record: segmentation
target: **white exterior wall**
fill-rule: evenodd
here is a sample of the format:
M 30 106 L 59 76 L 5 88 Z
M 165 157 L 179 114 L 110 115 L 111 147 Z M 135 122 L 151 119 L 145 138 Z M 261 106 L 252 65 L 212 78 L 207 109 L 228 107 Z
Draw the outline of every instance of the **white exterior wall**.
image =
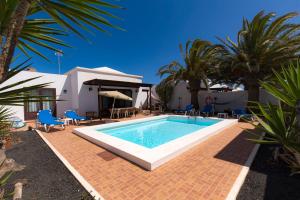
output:
M 141 87 L 138 89 L 138 93 L 136 93 L 136 98 L 134 102 L 133 100 L 133 106 L 137 108 L 143 108 L 143 106 L 147 104 L 147 93 L 146 91 L 143 92 L 142 90 L 149 90 L 148 94 L 150 99 L 150 91 L 148 87 Z M 149 98 L 148 100 L 149 101 Z M 151 102 L 148 102 L 149 103 Z
M 62 101 L 58 101 L 57 104 L 57 114 L 59 117 L 63 116 L 63 111 L 70 107 L 71 105 L 71 85 L 68 80 L 66 75 L 49 74 L 36 72 L 23 71 L 18 74 L 12 78 L 8 80 L 1 85 L 2 86 L 8 85 L 16 82 L 31 78 L 38 77 L 40 76 L 40 78 L 34 80 L 26 83 L 21 85 L 21 87 L 45 83 L 50 83 L 49 86 L 45 87 L 46 88 L 55 88 L 56 90 L 56 99 L 59 100 L 64 100 Z M 22 106 L 10 106 L 11 109 L 15 114 L 17 116 L 24 120 L 24 107 Z M 63 94 L 63 90 L 67 89 L 67 94 Z
M 191 103 L 191 96 L 189 90 L 187 89 L 187 85 L 185 82 L 181 81 L 174 87 L 172 96 L 171 100 L 168 105 L 170 109 L 184 109 L 186 106 L 187 105 Z M 180 106 L 179 103 L 179 97 L 180 99 Z
M 63 117 L 65 110 L 74 109 L 80 114 L 84 116 L 87 111 L 93 111 L 98 112 L 98 97 L 97 93 L 98 89 L 98 86 L 92 86 L 84 85 L 83 82 L 94 79 L 113 80 L 129 82 L 142 83 L 142 76 L 126 75 L 127 74 L 113 75 L 114 74 L 96 72 L 92 70 L 88 69 L 80 68 L 81 69 L 75 68 L 64 75 L 52 74 L 36 72 L 24 71 L 21 72 L 1 85 L 3 86 L 20 81 L 31 78 L 41 76 L 39 79 L 34 80 L 22 85 L 22 86 L 28 86 L 36 84 L 47 83 L 52 82 L 46 88 L 56 88 L 56 99 L 61 101 L 56 101 L 56 111 L 58 117 Z M 146 98 L 142 92 L 142 88 L 113 87 L 119 89 L 131 89 L 133 97 L 133 106 L 138 107 L 145 102 Z M 24 106 L 9 106 L 14 113 L 24 121 Z M 67 90 L 66 94 L 63 93 L 63 90 Z M 88 91 L 91 86 L 92 91 Z
M 96 73 L 93 71 L 80 68 L 76 68 L 68 73 L 71 78 L 73 87 L 72 109 L 77 110 L 79 114 L 84 115 L 87 111 L 91 111 L 98 112 L 98 86 L 91 86 L 82 84 L 85 82 L 93 79 L 112 80 L 128 82 L 142 83 L 142 78 L 137 76 L 116 75 L 107 73 L 108 74 L 102 73 Z M 133 106 L 137 107 L 147 99 L 143 96 L 141 92 L 142 90 L 137 88 L 119 87 L 112 87 L 118 89 L 131 89 L 133 97 Z M 88 88 L 92 88 L 91 92 Z M 135 91 L 138 90 L 138 93 Z M 105 87 L 108 88 L 110 87 Z
M 279 100 L 277 99 L 269 93 L 263 89 L 261 89 L 260 92 L 260 96 L 259 101 L 262 103 L 268 103 L 275 104 L 279 104 Z
M 225 92 L 216 92 L 200 91 L 198 95 L 199 103 L 200 108 L 202 108 L 206 105 L 205 100 L 207 96 L 209 96 L 213 98 L 211 99 L 217 98 L 216 102 L 219 103 L 225 103 L 222 105 L 215 105 L 216 112 L 223 112 L 225 108 L 226 109 L 231 109 L 245 108 L 247 104 L 248 96 L 248 95 L 247 91 L 243 91 Z
M 210 96 L 213 100 L 215 96 L 216 98 L 217 96 L 217 103 L 227 103 L 223 105 L 216 105 L 215 110 L 216 108 L 216 112 L 221 112 L 225 110 L 223 109 L 230 109 L 245 108 L 247 104 L 248 96 L 248 92 L 246 91 L 221 92 L 211 91 L 199 91 L 198 98 L 198 100 L 200 108 L 202 108 L 206 105 L 205 101 L 206 97 Z M 169 108 L 172 109 L 179 109 L 179 97 L 181 97 L 181 104 L 180 109 L 184 109 L 191 101 L 191 96 L 189 91 L 187 88 L 187 84 L 184 82 L 179 82 L 174 88 L 174 89 L 171 101 L 169 103 Z M 260 102 L 263 103 L 267 103 L 269 102 L 273 104 L 277 104 L 279 102 L 274 97 L 265 91 L 266 90 L 261 89 L 260 92 Z

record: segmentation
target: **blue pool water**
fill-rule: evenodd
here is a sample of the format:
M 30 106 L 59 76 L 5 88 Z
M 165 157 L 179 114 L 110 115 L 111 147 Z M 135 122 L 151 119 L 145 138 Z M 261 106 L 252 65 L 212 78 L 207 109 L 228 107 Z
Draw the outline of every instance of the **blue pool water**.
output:
M 196 131 L 221 121 L 217 119 L 210 119 L 178 117 L 173 116 L 161 119 L 153 120 L 145 122 L 140 122 L 132 124 L 124 125 L 116 127 L 102 129 L 98 129 L 99 132 L 125 140 L 149 148 L 153 148 L 168 142 Z

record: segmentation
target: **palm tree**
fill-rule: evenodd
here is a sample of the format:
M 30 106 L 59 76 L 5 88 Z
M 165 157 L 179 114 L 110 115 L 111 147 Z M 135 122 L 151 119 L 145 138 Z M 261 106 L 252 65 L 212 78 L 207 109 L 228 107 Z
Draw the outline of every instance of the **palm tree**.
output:
M 287 163 L 291 169 L 293 174 L 300 173 L 300 111 L 299 107 L 300 97 L 300 66 L 298 61 L 296 65 L 292 63 L 283 67 L 280 71 L 273 70 L 274 76 L 271 80 L 260 82 L 260 84 L 264 89 L 280 101 L 277 105 L 272 105 L 271 103 L 263 104 L 257 102 L 257 111 L 253 112 L 259 123 L 253 124 L 258 128 L 266 132 L 266 136 L 261 139 L 253 139 L 251 140 L 261 144 L 276 144 L 278 157 Z
M 281 67 L 281 65 L 297 58 L 300 46 L 300 36 L 299 32 L 300 26 L 299 24 L 288 23 L 287 21 L 297 15 L 296 13 L 288 13 L 282 16 L 275 18 L 275 13 L 271 13 L 265 14 L 262 10 L 250 21 L 244 18 L 242 28 L 237 35 L 237 43 L 233 42 L 229 37 L 225 40 L 220 39 L 225 48 L 225 53 L 221 58 L 223 63 L 220 68 L 223 81 L 231 81 L 244 84 L 246 90 L 248 90 L 248 101 L 250 102 L 259 100 L 259 80 L 263 80 L 272 75 L 272 69 L 277 69 Z
M 198 93 L 201 88 L 201 82 L 208 88 L 208 76 L 210 72 L 214 69 L 216 58 L 219 55 L 222 48 L 220 45 L 212 45 L 209 41 L 201 40 L 197 39 L 192 42 L 188 41 L 185 46 L 185 50 L 184 51 L 182 45 L 180 45 L 180 50 L 184 61 L 184 65 L 180 64 L 179 62 L 175 61 L 167 65 L 161 67 L 158 72 L 159 76 L 163 76 L 167 74 L 166 81 L 171 81 L 176 83 L 181 80 L 187 81 L 191 95 L 191 104 L 197 109 L 199 108 L 198 97 Z
M 50 83 L 38 84 L 28 86 L 24 86 L 24 84 L 41 77 L 32 78 L 9 84 L 6 81 L 28 67 L 29 65 L 23 66 L 28 62 L 25 62 L 9 70 L 11 64 L 15 49 L 17 47 L 26 54 L 28 50 L 33 52 L 45 58 L 34 46 L 40 46 L 52 50 L 56 50 L 52 45 L 59 45 L 68 46 L 63 42 L 55 37 L 61 35 L 68 33 L 65 31 L 69 30 L 84 38 L 81 32 L 77 30 L 78 26 L 82 30 L 89 30 L 89 26 L 95 29 L 106 32 L 100 25 L 117 28 L 104 18 L 105 16 L 114 17 L 102 7 L 113 8 L 120 8 L 120 7 L 98 0 L 8 0 L 0 0 L 0 48 L 1 46 L 0 56 L 0 139 L 8 133 L 10 124 L 9 119 L 13 113 L 9 109 L 5 107 L 6 105 L 21 106 L 27 102 L 42 101 L 47 100 L 47 97 L 41 96 L 32 96 L 29 92 L 46 86 Z M 46 19 L 35 19 L 37 13 L 42 12 L 50 17 Z M 5 183 L 9 176 L 1 177 L 1 181 Z
M 20 165 L 14 161 L 16 160 L 10 158 L 9 162 L 14 164 L 10 165 L 14 168 L 7 167 L 2 163 L 6 162 L 5 149 L 3 149 L 4 141 L 6 141 L 8 136 L 10 138 L 11 124 L 11 117 L 15 114 L 10 108 L 6 107 L 7 105 L 14 106 L 22 106 L 26 102 L 33 102 L 42 100 L 43 101 L 47 101 L 47 96 L 30 96 L 29 92 L 49 85 L 49 83 L 41 84 L 32 84 L 28 86 L 23 85 L 41 77 L 30 78 L 13 83 L 7 84 L 5 83 L 8 79 L 14 76 L 22 71 L 28 67 L 27 62 L 26 61 L 15 67 L 10 70 L 5 78 L 0 83 L 0 139 L 1 153 L 4 154 L 5 161 L 1 160 L 1 170 L 5 172 L 5 175 L 0 175 L 0 179 L 2 183 L 0 188 L 1 192 L 0 198 L 3 199 L 2 197 L 8 196 L 10 194 L 4 194 L 6 193 L 3 188 L 8 182 L 9 178 L 14 171 L 18 171 L 24 168 Z M 18 193 L 15 187 L 14 193 Z
M 6 84 L 5 81 L 11 78 L 30 66 L 27 61 L 26 61 L 12 68 L 8 73 L 5 79 L 0 82 L 0 139 L 0 145 L 4 135 L 9 134 L 9 129 L 11 124 L 9 118 L 13 116 L 14 113 L 8 108 L 5 106 L 23 106 L 25 102 L 47 101 L 47 96 L 34 96 L 30 95 L 30 91 L 37 90 L 37 89 L 45 87 L 49 85 L 49 83 L 36 84 L 32 84 L 28 86 L 23 85 L 41 77 L 36 77 L 18 81 L 14 83 Z M 51 101 L 55 101 L 55 99 L 51 99 Z
M 162 107 L 164 111 L 167 110 L 168 110 L 168 104 L 172 97 L 173 91 L 174 88 L 172 83 L 167 81 L 164 78 L 156 87 L 156 93 L 158 94 L 160 102 L 161 102 Z
M 53 44 L 66 46 L 63 41 L 59 40 L 54 36 L 65 34 L 69 30 L 83 38 L 82 30 L 88 31 L 92 28 L 106 33 L 102 26 L 111 27 L 120 29 L 120 28 L 111 24 L 106 18 L 109 17 L 118 18 L 104 9 L 107 8 L 121 8 L 121 7 L 99 0 L 62 0 L 58 1 L 54 0 L 0 0 L 0 44 L 1 48 L 0 63 L 0 80 L 4 80 L 7 73 L 14 54 L 15 49 L 17 46 L 25 53 L 29 50 L 45 58 L 38 50 L 32 47 L 38 45 L 53 50 L 57 50 L 52 46 Z M 36 13 L 45 13 L 43 14 L 49 17 L 45 19 L 35 19 Z

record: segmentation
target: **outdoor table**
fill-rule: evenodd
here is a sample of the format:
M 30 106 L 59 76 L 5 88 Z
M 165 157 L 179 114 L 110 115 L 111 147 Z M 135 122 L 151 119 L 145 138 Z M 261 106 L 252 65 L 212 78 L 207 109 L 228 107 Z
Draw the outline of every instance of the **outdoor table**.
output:
M 228 118 L 228 113 L 218 113 L 218 118 Z
M 73 121 L 73 119 L 71 118 L 65 118 L 63 119 L 62 119 L 65 125 L 69 125 L 71 120 L 72 123 Z

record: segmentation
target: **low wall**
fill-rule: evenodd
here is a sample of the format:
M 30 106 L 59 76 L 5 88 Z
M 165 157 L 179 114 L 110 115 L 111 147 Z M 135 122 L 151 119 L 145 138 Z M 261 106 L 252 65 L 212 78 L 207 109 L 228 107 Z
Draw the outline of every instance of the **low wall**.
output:
M 216 96 L 217 105 L 215 106 L 216 112 L 221 112 L 225 110 L 223 109 L 228 109 L 245 108 L 247 104 L 248 96 L 248 92 L 246 91 L 221 92 L 212 91 L 200 91 L 198 95 L 198 100 L 200 108 L 202 108 L 206 105 L 205 101 L 206 97 L 210 96 L 213 100 Z M 191 96 L 186 84 L 187 83 L 181 82 L 174 88 L 174 90 L 171 101 L 169 103 L 169 109 L 184 109 L 186 105 L 190 104 L 191 100 Z M 266 90 L 260 89 L 260 102 L 265 103 L 269 102 L 273 104 L 277 104 L 279 102 L 274 97 L 265 91 Z
M 200 108 L 202 108 L 206 105 L 205 101 L 206 97 L 210 96 L 212 99 L 216 98 L 216 104 L 215 106 L 216 112 L 221 112 L 225 110 L 223 109 L 229 109 L 234 110 L 232 109 L 242 108 L 246 107 L 247 103 L 248 95 L 247 91 L 224 92 L 216 92 L 200 91 L 198 97 L 199 104 Z

